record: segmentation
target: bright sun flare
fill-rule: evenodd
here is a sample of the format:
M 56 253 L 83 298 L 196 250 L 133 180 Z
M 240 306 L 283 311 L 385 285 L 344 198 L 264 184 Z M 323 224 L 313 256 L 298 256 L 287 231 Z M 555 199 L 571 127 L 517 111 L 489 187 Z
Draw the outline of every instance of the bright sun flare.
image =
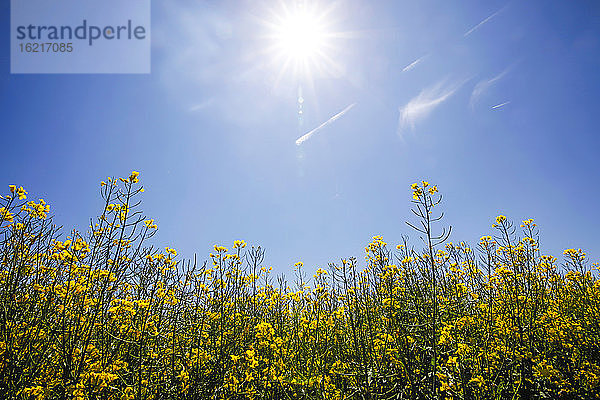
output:
M 276 41 L 280 51 L 288 57 L 295 59 L 299 61 L 315 57 L 322 51 L 325 44 L 325 33 L 323 28 L 319 23 L 319 19 L 305 11 L 302 11 L 289 16 L 283 20 L 281 25 L 276 33 Z
M 309 6 L 306 1 L 299 1 L 294 8 L 284 7 L 280 12 L 273 12 L 271 21 L 267 22 L 270 32 L 268 36 L 271 40 L 271 46 L 269 50 L 273 57 L 273 61 L 280 66 L 280 74 L 289 69 L 296 75 L 312 75 L 316 72 L 331 69 L 334 63 L 331 58 L 333 48 L 331 39 L 335 36 L 331 30 L 330 10 L 320 10 L 317 5 Z

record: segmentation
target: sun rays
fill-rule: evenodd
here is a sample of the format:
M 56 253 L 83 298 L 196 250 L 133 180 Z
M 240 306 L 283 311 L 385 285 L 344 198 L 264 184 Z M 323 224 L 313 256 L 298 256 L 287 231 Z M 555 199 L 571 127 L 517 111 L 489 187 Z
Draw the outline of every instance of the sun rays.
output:
M 268 42 L 266 49 L 266 57 L 277 72 L 277 80 L 287 74 L 291 74 L 292 78 L 310 82 L 317 76 L 336 73 L 339 69 L 339 65 L 335 59 L 335 53 L 339 50 L 335 40 L 341 37 L 341 33 L 335 29 L 335 3 L 325 8 L 320 3 L 303 0 L 289 4 L 281 2 L 278 8 L 268 9 L 268 18 L 262 21 L 265 31 L 265 37 Z

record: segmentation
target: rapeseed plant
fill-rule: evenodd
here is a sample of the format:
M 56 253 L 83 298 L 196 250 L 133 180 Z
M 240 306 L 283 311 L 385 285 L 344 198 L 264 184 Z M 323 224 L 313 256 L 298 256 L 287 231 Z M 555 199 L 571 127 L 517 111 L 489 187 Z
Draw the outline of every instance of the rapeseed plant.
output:
M 565 249 L 563 265 L 540 251 L 537 225 L 530 219 L 520 222 L 521 234 L 506 216 L 495 217 L 491 234 L 482 237 L 476 247 L 448 241 L 450 230 L 436 231 L 443 214 L 434 215 L 441 202 L 438 187 L 424 180 L 411 186 L 416 223 L 409 223 L 423 239 L 423 249 L 410 246 L 407 236 L 391 250 L 381 236 L 375 236 L 365 248 L 364 268 L 353 257 L 306 274 L 302 262 L 295 264 L 295 281 L 290 283 L 263 265 L 264 250 L 236 239 L 230 248 L 217 243 L 207 262 L 180 259 L 177 250 L 168 246 L 163 251 L 148 245 L 159 226 L 141 213 L 138 198 L 144 189 L 139 184 L 139 172 L 133 171 L 128 178 L 110 178 L 100 183 L 104 209 L 85 234 L 75 231 L 64 237 L 54 223 L 45 200 L 27 201 L 28 191 L 13 184 L 0 202 L 0 398 L 31 399 L 504 399 L 530 398 L 585 399 L 600 397 L 600 280 L 581 249 Z

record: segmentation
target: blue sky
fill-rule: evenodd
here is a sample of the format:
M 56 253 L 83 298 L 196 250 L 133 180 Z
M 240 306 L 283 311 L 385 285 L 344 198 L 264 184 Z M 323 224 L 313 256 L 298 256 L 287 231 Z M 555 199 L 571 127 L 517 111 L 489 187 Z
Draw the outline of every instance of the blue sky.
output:
M 10 74 L 8 1 L 1 4 L 0 108 L 4 151 L 0 160 L 1 182 L 25 186 L 32 197 L 42 197 L 50 203 L 58 224 L 82 229 L 100 211 L 99 182 L 108 175 L 124 176 L 137 169 L 144 187 L 144 211 L 158 222 L 157 245 L 175 247 L 181 255 L 206 257 L 215 243 L 230 246 L 236 238 L 266 248 L 266 263 L 279 272 L 289 272 L 294 262 L 301 261 L 311 270 L 348 256 L 364 257 L 364 247 L 373 235 L 382 234 L 388 243 L 398 243 L 403 233 L 417 239 L 404 222 L 410 219 L 410 184 L 423 178 L 437 184 L 444 195 L 445 224 L 454 226 L 451 241 L 477 242 L 480 236 L 489 234 L 495 215 L 504 214 L 515 221 L 533 217 L 540 227 L 542 248 L 558 257 L 566 247 L 583 248 L 594 261 L 600 260 L 598 135 L 597 120 L 600 101 L 600 4 L 592 1 L 561 2 L 557 1 L 381 1 L 347 0 L 319 3 L 319 10 L 327 10 L 327 29 L 336 34 L 326 54 L 337 66 L 321 61 L 312 66 L 310 77 L 282 69 L 282 60 L 270 48 L 269 24 L 281 9 L 281 2 L 178 0 L 152 3 L 152 73 L 148 75 Z M 295 140 L 353 104 L 343 115 L 321 128 L 299 146 Z M 298 85 L 303 87 L 304 118 L 298 126 Z

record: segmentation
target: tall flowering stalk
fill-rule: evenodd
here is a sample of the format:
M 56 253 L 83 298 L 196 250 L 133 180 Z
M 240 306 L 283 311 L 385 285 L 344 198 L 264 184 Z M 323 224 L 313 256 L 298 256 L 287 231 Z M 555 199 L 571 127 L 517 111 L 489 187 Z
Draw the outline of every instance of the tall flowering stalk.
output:
M 440 234 L 433 234 L 433 223 L 440 221 L 443 217 L 443 212 L 437 217 L 432 217 L 432 211 L 434 207 L 440 204 L 442 197 L 438 192 L 437 186 L 431 185 L 426 181 L 422 181 L 421 184 L 415 183 L 411 186 L 413 197 L 412 203 L 415 205 L 411 210 L 418 218 L 420 226 L 407 222 L 408 225 L 423 235 L 422 239 L 425 243 L 426 247 L 424 257 L 427 261 L 430 271 L 432 311 L 431 322 L 431 347 L 432 351 L 430 380 L 431 384 L 431 392 L 434 398 L 438 399 L 437 366 L 437 347 L 438 301 L 438 296 L 437 292 L 438 288 L 436 265 L 434 254 L 434 248 L 447 240 L 451 232 L 451 227 L 446 231 L 445 227 Z

